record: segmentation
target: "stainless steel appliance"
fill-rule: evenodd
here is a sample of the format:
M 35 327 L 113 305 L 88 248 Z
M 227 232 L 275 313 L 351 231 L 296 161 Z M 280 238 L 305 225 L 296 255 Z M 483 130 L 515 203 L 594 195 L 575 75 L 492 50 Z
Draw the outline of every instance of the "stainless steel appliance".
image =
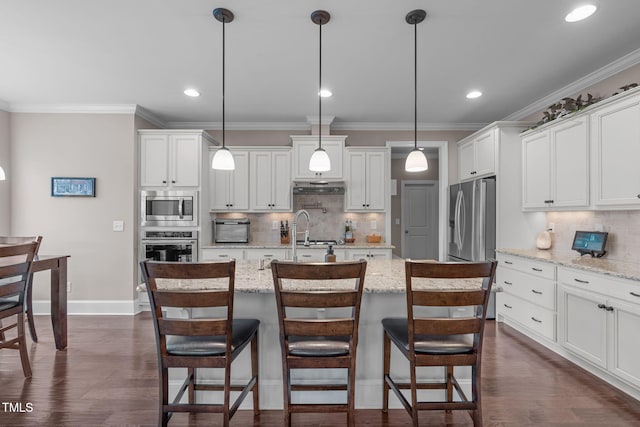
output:
M 140 250 L 141 254 L 140 259 L 143 260 L 150 259 L 158 261 L 191 262 L 197 262 L 198 258 L 198 231 L 172 229 L 164 230 L 142 230 Z
M 297 181 L 293 183 L 292 194 L 297 195 L 312 194 L 319 195 L 338 195 L 345 194 L 345 183 L 342 181 Z
M 495 177 L 491 177 L 453 185 L 450 186 L 449 233 L 449 242 L 448 257 L 450 261 L 469 262 L 486 260 L 495 258 L 496 237 L 496 182 Z M 495 318 L 495 294 L 493 292 L 486 318 Z
M 213 237 L 214 242 L 219 243 L 248 243 L 250 235 L 250 222 L 248 218 L 237 218 L 233 219 L 229 218 L 218 218 L 214 220 Z
M 182 226 L 189 226 L 193 227 L 198 226 L 198 191 L 141 191 L 141 226 L 167 226 L 171 227 Z

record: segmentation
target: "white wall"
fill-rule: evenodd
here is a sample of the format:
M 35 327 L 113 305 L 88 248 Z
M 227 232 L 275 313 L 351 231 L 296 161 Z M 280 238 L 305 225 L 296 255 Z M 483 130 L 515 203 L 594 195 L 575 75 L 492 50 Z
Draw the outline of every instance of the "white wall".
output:
M 12 157 L 11 178 L 11 233 L 18 235 L 43 235 L 41 254 L 70 254 L 68 281 L 72 281 L 72 290 L 69 296 L 69 312 L 116 312 L 133 308 L 135 226 L 137 217 L 135 208 L 136 144 L 134 116 L 121 114 L 38 114 L 12 113 L 10 119 Z M 96 177 L 96 198 L 50 197 L 50 180 L 52 176 Z M 34 300 L 49 300 L 48 274 L 36 274 Z M 125 232 L 112 232 L 112 221 L 117 219 L 125 222 Z
M 10 231 L 10 185 L 11 181 L 10 158 L 10 138 L 9 115 L 6 111 L 0 110 L 0 165 L 6 173 L 6 180 L 0 182 L 0 235 L 7 235 Z

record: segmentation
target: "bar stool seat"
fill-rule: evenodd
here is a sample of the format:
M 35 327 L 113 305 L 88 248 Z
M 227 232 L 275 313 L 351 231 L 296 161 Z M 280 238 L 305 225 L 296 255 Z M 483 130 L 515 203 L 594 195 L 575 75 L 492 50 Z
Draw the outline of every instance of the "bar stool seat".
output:
M 414 343 L 416 353 L 429 354 L 458 354 L 473 351 L 473 340 L 474 338 L 472 334 L 447 335 L 432 335 L 420 334 L 415 336 Z M 407 318 L 384 318 L 382 322 L 383 329 L 394 343 L 400 348 L 404 348 L 405 351 L 409 351 L 408 323 Z
M 345 355 L 349 353 L 349 337 L 325 337 L 321 336 L 317 337 L 299 337 L 293 336 L 289 338 L 289 354 L 296 356 L 309 357 L 318 356 L 316 357 L 328 356 L 326 357 Z
M 167 353 L 171 355 L 186 356 L 214 356 L 223 355 L 226 350 L 226 337 L 221 334 L 216 336 L 166 336 L 166 343 Z M 232 323 L 232 351 L 235 351 L 249 343 L 251 339 L 258 329 L 260 322 L 256 319 L 234 319 Z

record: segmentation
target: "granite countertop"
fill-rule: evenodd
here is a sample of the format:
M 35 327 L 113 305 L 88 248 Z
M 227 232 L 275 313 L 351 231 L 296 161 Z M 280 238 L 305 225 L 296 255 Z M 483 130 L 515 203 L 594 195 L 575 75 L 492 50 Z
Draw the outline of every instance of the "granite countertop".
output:
M 569 267 L 587 271 L 631 280 L 640 281 L 640 263 L 615 260 L 611 260 L 606 258 L 594 258 L 588 255 L 582 256 L 573 251 L 563 251 L 528 249 L 519 249 L 510 248 L 506 249 L 499 249 L 495 252 L 527 258 L 534 260 L 549 262 L 557 265 Z
M 269 242 L 252 242 L 248 243 L 213 243 L 210 245 L 201 246 L 202 249 L 290 249 L 292 244 L 284 244 Z M 387 243 L 368 243 L 365 241 L 338 245 L 340 244 L 332 245 L 334 249 L 393 249 L 396 247 Z M 300 248 L 319 249 L 326 250 L 329 245 L 314 245 L 306 246 L 298 244 L 297 247 Z
M 394 259 L 390 260 L 371 260 L 367 262 L 367 269 L 365 279 L 364 293 L 404 293 L 406 289 L 404 264 L 405 260 L 401 259 Z M 258 270 L 258 261 L 236 261 L 235 291 L 245 293 L 273 293 L 273 281 L 271 269 Z M 418 286 L 423 289 L 478 289 L 481 285 L 481 281 L 477 279 L 446 281 L 439 279 L 421 279 Z M 200 289 L 215 288 L 215 281 L 203 280 L 175 281 L 166 280 L 158 285 L 162 287 L 170 287 L 180 289 Z M 294 283 L 302 289 L 309 290 L 319 290 L 326 289 L 327 282 L 319 281 L 300 281 Z M 353 280 L 346 280 L 342 281 L 331 281 L 331 289 L 337 289 L 353 286 Z M 138 291 L 145 291 L 144 284 L 138 286 Z

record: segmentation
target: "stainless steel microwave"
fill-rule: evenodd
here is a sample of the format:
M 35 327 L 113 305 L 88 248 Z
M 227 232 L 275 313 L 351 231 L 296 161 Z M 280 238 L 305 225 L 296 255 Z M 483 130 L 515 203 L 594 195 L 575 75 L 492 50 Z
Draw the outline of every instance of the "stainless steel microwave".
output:
M 141 226 L 198 226 L 198 191 L 141 191 Z

